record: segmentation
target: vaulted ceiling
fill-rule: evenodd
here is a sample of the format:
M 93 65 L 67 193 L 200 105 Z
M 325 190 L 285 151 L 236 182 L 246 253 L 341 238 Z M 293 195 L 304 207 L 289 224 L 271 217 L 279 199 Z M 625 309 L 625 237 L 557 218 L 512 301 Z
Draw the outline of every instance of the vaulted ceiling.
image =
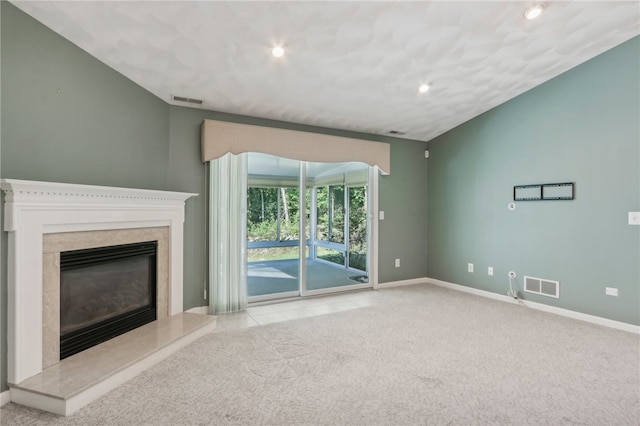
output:
M 526 91 L 631 38 L 640 34 L 640 9 L 638 1 L 546 1 L 541 17 L 527 21 L 522 13 L 535 2 L 511 1 L 320 2 L 312 1 L 282 2 L 210 1 L 11 1 L 19 8 L 162 99 L 173 104 L 333 128 L 380 134 L 399 132 L 397 136 L 426 141 Z M 203 100 L 202 106 L 173 100 L 173 96 Z M 285 48 L 282 58 L 271 56 L 275 45 Z M 424 94 L 417 90 L 422 83 L 430 86 Z

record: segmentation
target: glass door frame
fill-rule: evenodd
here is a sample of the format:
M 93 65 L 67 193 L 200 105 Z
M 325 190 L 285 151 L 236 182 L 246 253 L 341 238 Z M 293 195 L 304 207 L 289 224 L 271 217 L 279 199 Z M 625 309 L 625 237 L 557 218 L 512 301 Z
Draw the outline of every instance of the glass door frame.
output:
M 379 172 L 377 167 L 367 166 L 368 172 L 367 225 L 367 271 L 369 278 L 368 283 L 361 283 L 345 286 L 330 287 L 321 289 L 307 290 L 307 256 L 300 257 L 299 269 L 300 291 L 302 297 L 350 291 L 371 288 L 377 288 L 378 284 L 377 259 L 377 247 L 378 221 L 373 219 L 378 217 L 378 180 Z M 306 237 L 307 220 L 306 201 L 306 174 L 307 162 L 300 161 L 300 195 L 300 203 L 304 208 L 304 212 L 300 216 L 300 235 Z M 309 215 L 311 219 L 311 226 L 316 221 L 312 219 L 316 214 L 314 202 L 310 202 L 311 211 Z M 300 250 L 306 249 L 307 240 L 300 238 Z M 309 232 L 310 239 L 315 232 L 310 225 Z M 345 245 L 348 240 L 348 232 L 345 232 Z M 346 229 L 348 220 L 344 220 Z M 346 252 L 344 257 L 348 259 Z M 304 205 L 302 198 L 305 198 Z
M 378 181 L 380 172 L 377 167 L 367 166 L 368 172 L 367 195 L 367 266 L 368 282 L 364 283 L 311 290 L 307 290 L 307 248 L 312 242 L 307 239 L 306 232 L 308 223 L 307 214 L 309 215 L 311 224 L 315 222 L 314 218 L 317 214 L 315 207 L 314 198 L 311 193 L 310 211 L 307 211 L 307 166 L 309 162 L 299 161 L 298 187 L 299 191 L 299 231 L 298 282 L 298 290 L 285 292 L 248 297 L 249 304 L 270 301 L 293 299 L 297 298 L 372 288 L 378 288 L 378 193 L 379 185 Z M 315 230 L 309 225 L 309 240 L 314 238 Z M 345 232 L 345 244 L 349 233 Z M 308 247 L 310 253 L 312 248 Z

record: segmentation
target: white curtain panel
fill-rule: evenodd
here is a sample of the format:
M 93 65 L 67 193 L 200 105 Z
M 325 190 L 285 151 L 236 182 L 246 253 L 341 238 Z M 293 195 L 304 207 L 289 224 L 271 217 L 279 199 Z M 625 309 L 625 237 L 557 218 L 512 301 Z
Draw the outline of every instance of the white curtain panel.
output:
M 214 314 L 239 311 L 246 309 L 247 305 L 246 272 L 246 204 L 247 182 L 247 153 L 235 155 L 229 153 L 210 162 L 209 228 L 210 232 L 209 243 L 209 276 L 210 312 Z

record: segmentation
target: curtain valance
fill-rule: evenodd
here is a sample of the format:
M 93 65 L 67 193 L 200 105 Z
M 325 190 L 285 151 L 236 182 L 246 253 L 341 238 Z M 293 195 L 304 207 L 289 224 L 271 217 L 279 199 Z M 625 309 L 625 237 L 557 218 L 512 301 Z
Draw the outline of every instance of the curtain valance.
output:
M 390 174 L 390 146 L 386 143 L 300 131 L 226 122 L 215 120 L 204 120 L 202 124 L 202 161 L 204 162 L 219 158 L 227 153 L 237 154 L 247 152 L 258 152 L 302 161 L 325 162 L 345 162 L 356 161 L 378 167 L 383 174 Z

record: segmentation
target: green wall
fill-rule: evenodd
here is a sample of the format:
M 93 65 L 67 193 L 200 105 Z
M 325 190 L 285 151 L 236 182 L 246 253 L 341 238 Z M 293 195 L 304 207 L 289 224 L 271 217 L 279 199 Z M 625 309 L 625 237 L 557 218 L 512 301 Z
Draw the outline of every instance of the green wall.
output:
M 169 129 L 169 106 L 151 94 L 29 17 L 7 2 L 2 2 L 2 137 L 2 169 L 3 177 L 76 183 L 160 189 L 167 188 L 167 173 Z
M 428 212 L 429 243 L 427 259 L 429 277 L 503 294 L 508 290 L 508 271 L 513 270 L 518 274 L 517 285 L 521 290 L 523 275 L 560 281 L 560 299 L 520 293 L 529 300 L 633 324 L 640 324 L 640 226 L 627 225 L 627 211 L 640 211 L 640 86 L 640 37 L 631 40 L 430 141 Z M 508 211 L 514 185 L 561 182 L 575 182 L 576 198 L 572 201 L 517 202 L 515 211 Z M 605 286 L 618 287 L 619 297 L 605 296 Z M 475 274 L 467 273 L 467 263 L 475 263 Z M 487 276 L 487 266 L 495 267 L 495 276 Z
M 201 160 L 200 145 L 200 125 L 201 119 L 197 118 L 204 111 L 171 106 L 170 111 L 169 125 L 170 145 L 170 158 L 168 167 L 169 175 L 169 185 L 172 190 L 200 194 L 185 205 L 184 243 L 184 283 L 183 302 L 185 309 L 205 305 L 204 294 L 206 273 L 206 206 L 207 201 L 206 178 L 206 170 Z
M 427 144 L 403 141 L 391 145 L 391 175 L 380 177 L 379 184 L 379 209 L 384 212 L 384 220 L 379 221 L 379 282 L 382 283 L 427 277 L 427 264 L 425 260 L 427 252 L 427 178 L 428 162 L 424 154 Z M 395 259 L 400 259 L 401 268 L 395 268 Z

